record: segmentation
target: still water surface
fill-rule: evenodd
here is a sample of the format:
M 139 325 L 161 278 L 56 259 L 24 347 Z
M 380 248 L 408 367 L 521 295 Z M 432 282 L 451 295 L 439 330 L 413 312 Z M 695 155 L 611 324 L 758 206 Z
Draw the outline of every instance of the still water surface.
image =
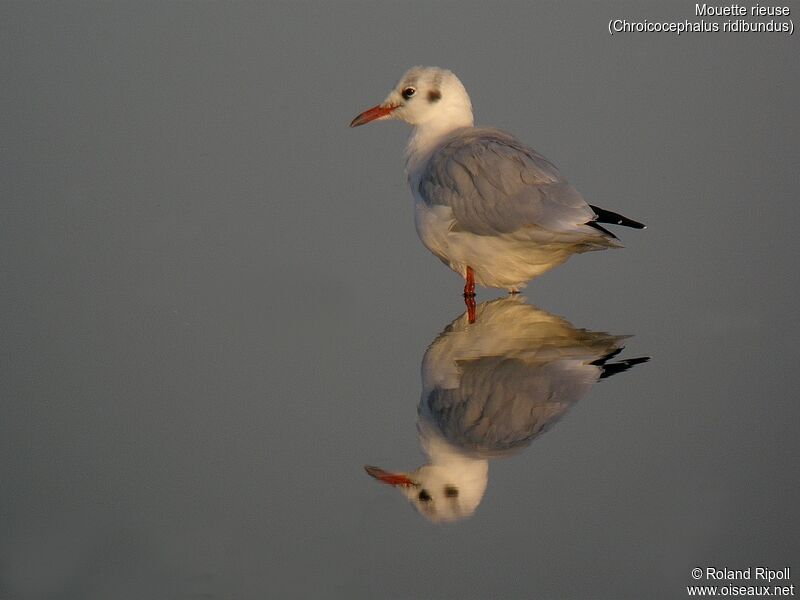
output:
M 0 598 L 11 600 L 337 598 L 683 598 L 692 567 L 800 569 L 798 538 L 800 405 L 797 399 L 799 209 L 797 36 L 608 36 L 604 24 L 613 17 L 683 20 L 691 9 L 681 4 L 541 3 L 499 9 L 443 3 L 400 12 L 392 5 L 260 4 L 1 4 L 1 135 L 0 302 Z M 619 232 L 627 248 L 577 257 L 532 283 L 522 299 L 479 288 L 477 323 L 465 323 L 461 281 L 418 244 L 401 155 L 407 131 L 395 122 L 350 131 L 351 116 L 383 97 L 398 75 L 415 63 L 454 68 L 470 90 L 478 123 L 507 129 L 553 160 L 588 200 L 647 223 L 648 230 Z M 412 483 L 393 489 L 385 474 L 404 475 Z M 443 36 L 436 23 L 449 23 L 460 36 Z

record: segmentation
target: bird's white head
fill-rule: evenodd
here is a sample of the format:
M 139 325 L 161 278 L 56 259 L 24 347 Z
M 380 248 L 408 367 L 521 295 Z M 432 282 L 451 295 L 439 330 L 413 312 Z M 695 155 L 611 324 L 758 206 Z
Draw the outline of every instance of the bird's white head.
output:
M 448 70 L 437 67 L 421 67 L 417 66 L 408 70 L 382 103 L 360 114 L 349 125 L 354 127 L 378 120 L 399 119 L 417 127 L 432 128 L 438 130 L 450 130 L 473 125 L 472 106 L 468 95 L 463 85 L 456 75 Z
M 369 466 L 365 467 L 367 473 L 376 479 L 397 488 L 417 510 L 422 515 L 431 522 L 439 523 L 450 522 L 470 517 L 480 503 L 486 489 L 488 480 L 488 461 L 484 459 L 472 459 L 450 463 L 439 464 L 435 463 L 427 464 L 409 473 L 389 472 L 377 467 Z
M 488 482 L 488 460 L 479 456 L 470 456 L 446 441 L 437 427 L 422 417 L 418 424 L 419 441 L 431 461 L 411 472 L 390 472 L 374 466 L 365 466 L 367 473 L 376 479 L 399 490 L 425 519 L 438 523 L 455 521 L 469 517 L 473 514 L 483 498 Z

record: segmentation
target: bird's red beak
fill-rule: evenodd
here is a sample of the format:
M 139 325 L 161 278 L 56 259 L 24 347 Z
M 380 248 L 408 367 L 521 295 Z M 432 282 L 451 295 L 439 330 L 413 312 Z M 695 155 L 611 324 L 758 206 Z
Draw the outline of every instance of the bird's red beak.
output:
M 370 122 L 376 120 L 388 117 L 398 106 L 388 106 L 378 105 L 363 112 L 353 119 L 354 120 L 350 123 L 350 127 L 356 127 Z
M 394 486 L 409 486 L 416 487 L 418 484 L 414 481 L 410 479 L 405 475 L 400 473 L 391 473 L 377 467 L 371 466 L 365 466 L 364 468 L 369 475 L 384 483 Z

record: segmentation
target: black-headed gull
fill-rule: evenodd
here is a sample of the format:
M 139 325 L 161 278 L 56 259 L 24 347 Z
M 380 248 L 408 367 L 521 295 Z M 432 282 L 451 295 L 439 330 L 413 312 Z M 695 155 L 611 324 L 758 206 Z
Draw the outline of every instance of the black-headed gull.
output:
M 443 262 L 465 279 L 464 296 L 473 298 L 476 284 L 517 292 L 532 279 L 565 261 L 573 254 L 622 246 L 615 235 L 600 224 L 613 224 L 643 229 L 642 224 L 610 211 L 587 204 L 579 193 L 546 158 L 505 132 L 495 129 L 474 127 L 470 98 L 458 77 L 449 70 L 436 67 L 415 67 L 407 71 L 382 103 L 358 115 L 350 125 L 354 127 L 378 120 L 400 119 L 414 126 L 406 148 L 406 169 L 415 204 L 416 227 L 423 244 Z
M 478 304 L 475 325 L 466 313 L 447 326 L 428 348 L 422 362 L 422 387 L 417 424 L 420 443 L 430 462 L 411 472 L 392 472 L 373 466 L 364 467 L 371 476 L 400 490 L 422 515 L 435 522 L 453 521 L 472 515 L 483 497 L 488 481 L 489 459 L 510 455 L 524 448 L 552 426 L 600 380 L 647 361 L 646 357 L 614 361 L 627 337 L 575 328 L 565 320 L 529 305 L 518 295 Z

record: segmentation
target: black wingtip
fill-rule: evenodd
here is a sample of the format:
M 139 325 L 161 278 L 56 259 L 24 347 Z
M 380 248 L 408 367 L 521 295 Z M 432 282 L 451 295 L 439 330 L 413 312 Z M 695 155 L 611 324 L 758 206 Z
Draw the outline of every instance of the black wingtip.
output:
M 596 222 L 601 223 L 625 226 L 637 229 L 644 229 L 647 227 L 644 224 L 626 217 L 617 213 L 603 209 L 593 205 L 589 205 L 597 216 Z
M 591 221 L 585 224 L 597 230 L 614 239 L 619 239 L 615 234 L 603 227 L 596 221 Z

